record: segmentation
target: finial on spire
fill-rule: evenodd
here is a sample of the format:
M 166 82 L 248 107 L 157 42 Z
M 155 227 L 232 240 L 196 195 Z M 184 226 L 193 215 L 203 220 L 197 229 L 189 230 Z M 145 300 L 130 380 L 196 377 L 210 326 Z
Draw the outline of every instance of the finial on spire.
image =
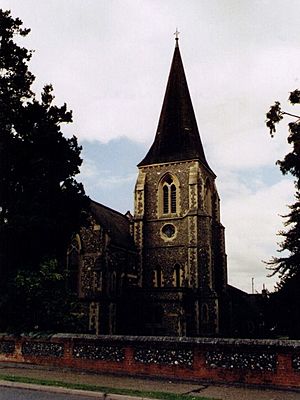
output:
M 176 26 L 176 31 L 174 32 L 176 43 L 176 47 L 178 47 L 178 43 L 179 37 L 180 32 L 179 32 L 177 27 Z

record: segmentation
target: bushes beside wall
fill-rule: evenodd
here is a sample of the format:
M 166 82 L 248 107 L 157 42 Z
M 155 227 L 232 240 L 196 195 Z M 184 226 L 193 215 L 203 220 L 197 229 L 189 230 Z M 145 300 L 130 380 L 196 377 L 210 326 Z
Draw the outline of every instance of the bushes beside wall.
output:
M 185 380 L 205 381 L 223 383 L 240 383 L 284 387 L 300 387 L 300 341 L 257 340 L 243 339 L 180 338 L 159 337 L 103 336 L 85 335 L 57 334 L 50 337 L 22 337 L 0 336 L 0 362 L 5 361 L 67 367 L 98 372 L 105 372 Z

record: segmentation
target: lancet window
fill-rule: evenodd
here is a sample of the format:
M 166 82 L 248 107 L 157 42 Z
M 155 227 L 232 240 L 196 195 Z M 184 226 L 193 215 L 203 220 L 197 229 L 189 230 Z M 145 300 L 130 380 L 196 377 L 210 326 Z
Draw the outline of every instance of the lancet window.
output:
M 177 262 L 174 267 L 174 273 L 175 283 L 175 287 L 180 287 L 181 285 L 180 266 Z
M 205 204 L 207 213 L 210 215 L 212 214 L 212 186 L 210 181 L 207 177 L 205 184 Z
M 81 243 L 79 235 L 76 235 L 73 239 L 68 250 L 67 255 L 67 260 L 68 276 L 69 274 L 68 281 L 68 288 L 73 292 L 78 294 L 79 286 L 78 282 L 79 278 L 80 258 L 81 244 Z
M 205 302 L 203 305 L 202 303 L 201 310 L 201 315 L 202 321 L 203 323 L 207 323 L 209 320 L 209 313 L 208 306 Z
M 154 286 L 157 287 L 161 287 L 162 285 L 162 273 L 160 265 L 159 267 L 158 265 L 154 271 Z

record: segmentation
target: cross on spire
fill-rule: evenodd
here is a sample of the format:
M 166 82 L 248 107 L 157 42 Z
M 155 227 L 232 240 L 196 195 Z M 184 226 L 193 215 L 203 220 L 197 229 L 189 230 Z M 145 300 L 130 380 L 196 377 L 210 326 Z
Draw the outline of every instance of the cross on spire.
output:
M 176 31 L 174 32 L 176 43 L 176 47 L 178 47 L 178 43 L 179 37 L 180 32 L 179 32 L 177 27 L 176 26 Z

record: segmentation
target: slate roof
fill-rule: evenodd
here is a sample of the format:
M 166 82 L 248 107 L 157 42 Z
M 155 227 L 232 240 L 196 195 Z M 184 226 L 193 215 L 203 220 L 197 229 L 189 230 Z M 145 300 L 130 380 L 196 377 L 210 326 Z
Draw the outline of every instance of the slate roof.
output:
M 210 170 L 209 166 L 206 160 L 198 129 L 196 120 L 181 58 L 178 42 L 177 40 L 170 71 L 165 95 L 155 138 L 153 143 L 147 155 L 138 165 L 139 166 L 176 161 L 198 159 Z
M 123 248 L 134 249 L 134 243 L 133 238 L 130 234 L 130 224 L 128 218 L 124 215 L 108 207 L 96 202 L 91 199 L 90 206 L 91 212 L 96 221 L 109 235 L 112 241 L 112 243 Z

